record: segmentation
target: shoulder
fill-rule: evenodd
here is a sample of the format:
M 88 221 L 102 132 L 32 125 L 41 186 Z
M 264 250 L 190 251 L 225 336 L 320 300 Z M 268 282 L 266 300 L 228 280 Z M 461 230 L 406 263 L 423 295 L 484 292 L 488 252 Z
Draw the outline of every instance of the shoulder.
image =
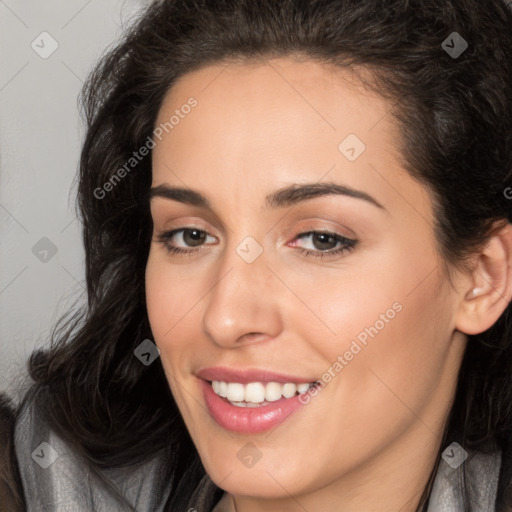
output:
M 501 450 L 487 453 L 476 450 L 465 450 L 459 445 L 452 444 L 444 451 L 438 467 L 429 500 L 428 512 L 446 512 L 464 509 L 465 500 L 469 500 L 472 509 L 476 512 L 487 512 L 495 509 L 498 494 L 498 485 L 502 468 L 502 454 Z
M 52 510 L 52 512 L 89 512 L 90 510 L 116 512 L 134 511 L 143 512 L 164 512 L 160 504 L 155 502 L 153 496 L 155 487 L 158 481 L 158 460 L 154 459 L 143 465 L 120 468 L 108 468 L 100 467 L 91 460 L 83 456 L 51 428 L 45 418 L 44 411 L 40 410 L 36 393 L 31 393 L 24 399 L 19 411 L 14 433 L 16 458 L 18 462 L 27 504 L 29 510 Z
M 507 441 L 503 443 L 502 460 L 498 486 L 498 498 L 496 504 L 496 512 L 506 512 L 512 510 L 512 431 L 508 437 L 507 435 Z

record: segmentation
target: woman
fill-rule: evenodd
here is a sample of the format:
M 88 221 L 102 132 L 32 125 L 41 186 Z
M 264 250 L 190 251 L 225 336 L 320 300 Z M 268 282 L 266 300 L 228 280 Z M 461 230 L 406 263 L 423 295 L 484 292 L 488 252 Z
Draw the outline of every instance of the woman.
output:
M 24 400 L 16 430 L 16 450 L 28 505 L 50 510 L 227 511 L 467 511 L 511 510 L 510 475 L 512 333 L 509 328 L 512 287 L 512 204 L 508 193 L 512 168 L 512 14 L 502 0 L 281 0 L 165 0 L 151 6 L 91 75 L 83 94 L 88 130 L 80 161 L 79 206 L 84 228 L 88 306 L 54 331 L 52 349 L 32 355 L 29 368 L 36 383 Z

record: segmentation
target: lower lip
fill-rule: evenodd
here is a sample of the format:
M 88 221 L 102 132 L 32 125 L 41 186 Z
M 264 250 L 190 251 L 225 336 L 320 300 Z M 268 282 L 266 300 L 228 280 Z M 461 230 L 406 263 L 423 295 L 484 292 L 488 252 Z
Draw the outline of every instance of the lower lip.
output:
M 200 379 L 203 393 L 208 410 L 213 419 L 223 428 L 230 431 L 246 434 L 254 434 L 266 431 L 274 428 L 286 420 L 292 414 L 304 405 L 299 400 L 300 394 L 287 399 L 283 398 L 265 406 L 255 407 L 237 407 L 227 402 L 214 392 L 211 383 L 204 380 Z

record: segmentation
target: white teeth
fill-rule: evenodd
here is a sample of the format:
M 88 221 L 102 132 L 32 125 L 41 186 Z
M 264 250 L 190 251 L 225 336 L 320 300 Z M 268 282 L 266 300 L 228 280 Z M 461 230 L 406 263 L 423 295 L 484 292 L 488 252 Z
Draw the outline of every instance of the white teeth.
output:
M 225 398 L 227 395 L 227 384 L 228 383 L 220 381 L 222 382 L 218 382 L 218 389 L 217 394 L 220 396 Z
M 245 384 L 231 382 L 217 381 L 212 381 L 212 386 L 213 390 L 216 394 L 229 400 L 234 405 L 240 407 L 258 407 L 262 405 L 266 405 L 270 402 L 277 401 L 282 397 L 289 398 L 293 397 L 297 392 L 300 394 L 305 392 L 315 383 L 302 383 L 298 384 L 292 383 L 287 383 L 283 384 L 275 382 L 269 382 L 265 384 L 261 382 L 253 382 Z
M 282 395 L 282 390 L 283 386 L 281 384 L 274 382 L 270 382 L 266 384 L 265 389 L 265 399 L 268 401 L 275 401 L 280 399 Z
M 303 393 L 309 389 L 310 385 L 306 383 L 302 383 L 298 385 L 297 386 L 297 390 L 299 393 L 299 394 Z
M 229 401 L 234 402 L 244 401 L 245 395 L 244 385 L 240 383 L 227 383 L 227 393 L 226 397 Z
M 296 391 L 297 391 L 297 387 L 295 384 L 291 383 L 285 383 L 283 387 L 282 393 L 285 398 L 290 398 L 295 395 Z
M 266 396 L 265 387 L 262 383 L 258 382 L 254 382 L 252 383 L 248 383 L 245 387 L 245 391 L 244 398 L 246 402 L 258 403 L 264 401 Z

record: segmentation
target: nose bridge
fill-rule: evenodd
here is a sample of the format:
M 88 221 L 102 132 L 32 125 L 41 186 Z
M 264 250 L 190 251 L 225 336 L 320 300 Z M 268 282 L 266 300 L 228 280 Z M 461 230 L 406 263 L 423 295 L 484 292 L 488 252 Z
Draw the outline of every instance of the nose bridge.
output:
M 264 334 L 268 336 L 277 336 L 281 325 L 279 308 L 276 294 L 273 289 L 275 283 L 272 274 L 266 266 L 267 260 L 262 244 L 252 237 L 246 237 L 236 244 L 230 243 L 222 257 L 222 262 L 217 266 L 216 277 L 213 287 L 207 297 L 202 322 L 204 330 L 216 344 L 226 347 L 235 346 L 240 343 L 241 338 L 248 334 Z

